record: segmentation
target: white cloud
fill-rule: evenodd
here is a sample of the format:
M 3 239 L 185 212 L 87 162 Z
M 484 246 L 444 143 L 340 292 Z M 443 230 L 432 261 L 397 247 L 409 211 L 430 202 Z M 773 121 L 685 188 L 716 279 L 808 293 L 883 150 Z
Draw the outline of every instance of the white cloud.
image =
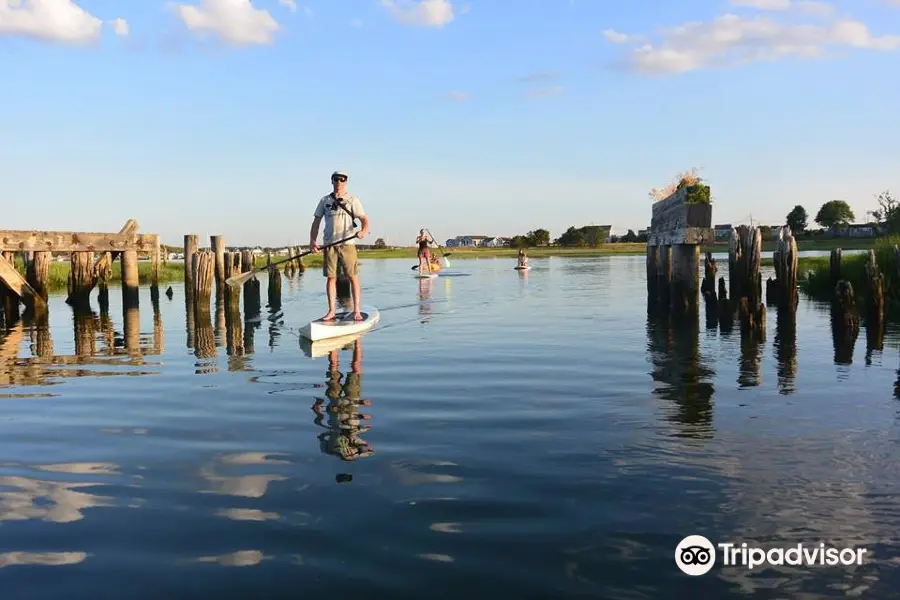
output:
M 789 25 L 764 17 L 747 18 L 728 13 L 709 22 L 692 22 L 662 30 L 659 44 L 646 43 L 633 51 L 629 61 L 631 68 L 648 73 L 669 73 L 684 72 L 711 67 L 729 67 L 764 61 L 771 61 L 787 57 L 816 58 L 824 56 L 828 48 L 839 47 L 884 51 L 900 49 L 900 35 L 874 36 L 864 23 L 850 19 L 838 19 L 823 25 Z
M 125 19 L 119 18 L 110 22 L 110 24 L 113 28 L 117 36 L 123 37 L 127 37 L 130 32 L 130 28 L 128 23 Z
M 272 44 L 274 34 L 280 31 L 281 27 L 267 10 L 254 8 L 250 0 L 200 0 L 200 5 L 176 5 L 175 10 L 187 28 L 196 34 L 202 35 L 211 32 L 227 43 L 240 46 L 255 44 Z
M 826 15 L 833 13 L 834 9 L 829 3 L 813 0 L 730 0 L 731 6 L 751 8 L 766 11 L 776 11 L 783 12 L 790 11 L 804 13 Z
M 635 36 L 618 32 L 612 29 L 607 29 L 602 32 L 607 41 L 618 44 L 629 43 L 642 40 L 643 36 Z
M 279 0 L 279 4 L 280 4 L 286 7 L 292 12 L 296 12 L 297 10 L 297 5 L 295 1 L 293 0 Z
M 380 0 L 380 4 L 397 20 L 409 25 L 441 28 L 454 20 L 454 12 L 452 3 L 448 0 Z
M 11 35 L 24 36 L 46 41 L 76 44 L 89 44 L 99 40 L 103 22 L 80 7 L 72 0 L 0 0 L 0 35 Z

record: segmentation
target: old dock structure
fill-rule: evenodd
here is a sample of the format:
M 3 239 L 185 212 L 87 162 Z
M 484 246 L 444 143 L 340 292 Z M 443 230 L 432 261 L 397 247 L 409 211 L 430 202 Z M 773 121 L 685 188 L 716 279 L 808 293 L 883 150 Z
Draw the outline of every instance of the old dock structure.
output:
M 88 308 L 90 295 L 95 287 L 99 288 L 101 307 L 108 298 L 108 287 L 113 261 L 120 260 L 123 303 L 125 307 L 138 307 L 138 254 L 149 254 L 151 261 L 151 286 L 153 298 L 158 298 L 159 270 L 162 258 L 159 235 L 153 234 L 141 234 L 136 220 L 130 218 L 118 233 L 71 232 L 27 230 L 0 230 L 0 298 L 2 302 L 4 319 L 9 325 L 19 318 L 19 306 L 24 303 L 26 310 L 39 312 L 47 307 L 50 267 L 53 255 L 68 254 L 71 266 L 67 284 L 67 303 L 76 308 Z M 21 256 L 24 274 L 16 267 L 16 256 Z
M 647 259 L 648 306 L 655 310 L 659 309 L 676 313 L 683 313 L 698 305 L 700 287 L 699 272 L 699 246 L 714 239 L 711 204 L 692 201 L 692 185 L 681 185 L 669 196 L 653 204 L 651 224 L 648 234 Z M 707 198 L 709 186 L 699 183 L 694 185 L 705 187 Z

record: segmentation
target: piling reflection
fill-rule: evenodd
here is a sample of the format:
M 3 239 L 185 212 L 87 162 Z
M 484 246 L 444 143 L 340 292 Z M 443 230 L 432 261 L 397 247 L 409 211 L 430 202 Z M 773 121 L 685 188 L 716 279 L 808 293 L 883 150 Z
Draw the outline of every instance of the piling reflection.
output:
M 830 317 L 834 350 L 834 365 L 852 365 L 855 346 L 859 331 L 859 318 L 852 286 L 844 281 L 839 281 L 835 291 L 835 297 L 831 304 Z
M 699 311 L 696 307 L 685 315 L 674 317 L 665 312 L 649 311 L 647 319 L 648 350 L 653 367 L 651 374 L 653 381 L 659 384 L 654 387 L 653 394 L 673 404 L 669 420 L 679 425 L 679 436 L 707 439 L 712 436 L 712 400 L 714 392 L 713 379 L 715 375 L 711 361 L 700 353 Z
M 226 345 L 225 342 L 226 324 L 225 295 L 221 289 L 217 286 L 215 294 L 215 319 L 214 342 L 215 347 L 222 347 Z
M 796 322 L 796 316 L 792 314 L 789 309 L 779 308 L 776 317 L 776 332 L 774 341 L 775 355 L 777 363 L 777 382 L 779 394 L 790 395 L 796 391 L 795 384 L 798 367 L 797 359 Z
M 371 415 L 360 412 L 360 407 L 371 406 L 371 400 L 362 398 L 362 338 L 358 337 L 351 343 L 352 355 L 349 372 L 344 376 L 340 371 L 339 356 L 340 348 L 329 351 L 329 367 L 326 375 L 325 398 L 317 398 L 311 409 L 316 413 L 315 424 L 327 430 L 319 434 L 320 449 L 323 453 L 335 456 L 345 461 L 351 461 L 369 456 L 375 452 L 369 444 L 362 439 L 361 435 L 372 428 L 361 423 L 371 419 Z
M 212 323 L 212 317 L 210 305 L 205 302 L 197 302 L 194 306 L 194 355 L 198 359 L 195 363 L 195 374 L 208 374 L 218 372 L 218 367 L 215 340 L 215 333 Z

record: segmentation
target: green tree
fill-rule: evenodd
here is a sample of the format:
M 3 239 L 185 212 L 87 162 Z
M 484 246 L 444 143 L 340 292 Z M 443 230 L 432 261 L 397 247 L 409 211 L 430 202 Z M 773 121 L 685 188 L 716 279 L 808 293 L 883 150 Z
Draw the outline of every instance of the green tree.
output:
M 529 232 L 526 236 L 530 241 L 532 246 L 546 246 L 550 244 L 550 232 L 545 229 L 537 229 Z
M 560 246 L 573 247 L 578 247 L 586 245 L 586 242 L 584 233 L 581 229 L 577 229 L 573 226 L 570 226 L 566 231 L 557 238 L 555 243 Z
M 620 237 L 618 241 L 624 243 L 633 243 L 638 241 L 638 237 L 636 233 L 631 229 L 629 229 L 626 234 Z
M 796 205 L 786 216 L 786 225 L 790 228 L 792 233 L 801 233 L 807 228 L 808 220 L 808 214 L 804 207 L 800 205 Z
M 849 205 L 844 200 L 833 200 L 823 204 L 814 220 L 824 228 L 830 228 L 836 225 L 841 225 L 848 224 L 855 220 L 855 216 Z
M 516 235 L 510 239 L 510 247 L 517 248 L 525 248 L 531 246 L 530 239 L 526 236 L 520 235 Z
M 374 244 L 374 248 L 377 249 L 382 249 L 387 247 L 385 240 L 380 237 L 375 240 Z
M 894 198 L 888 189 L 877 196 L 876 198 L 880 208 L 872 212 L 873 215 L 881 228 L 889 234 L 900 233 L 900 202 Z

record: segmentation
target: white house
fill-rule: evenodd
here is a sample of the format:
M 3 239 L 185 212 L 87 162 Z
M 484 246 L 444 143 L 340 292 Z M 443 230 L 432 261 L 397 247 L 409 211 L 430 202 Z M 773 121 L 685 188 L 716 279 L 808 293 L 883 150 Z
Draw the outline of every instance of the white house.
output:
M 497 237 L 489 238 L 483 242 L 482 246 L 489 247 L 508 247 L 510 244 L 510 238 L 498 236 Z

